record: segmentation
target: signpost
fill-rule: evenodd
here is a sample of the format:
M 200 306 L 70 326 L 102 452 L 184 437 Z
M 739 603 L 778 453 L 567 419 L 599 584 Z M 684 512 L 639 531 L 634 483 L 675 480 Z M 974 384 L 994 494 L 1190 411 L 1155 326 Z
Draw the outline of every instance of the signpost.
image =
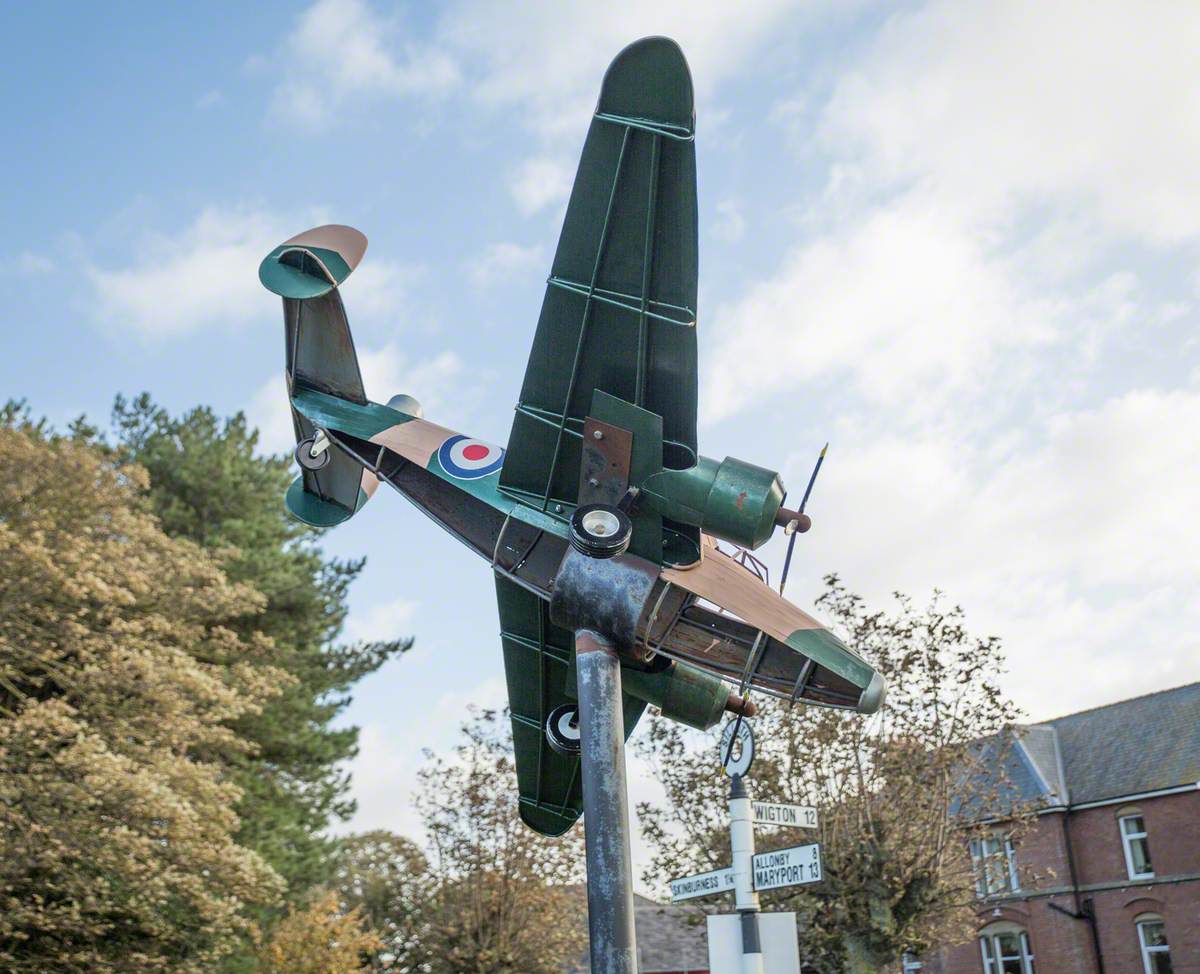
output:
M 819 882 L 823 875 L 817 842 L 755 855 L 754 825 L 817 829 L 819 816 L 815 807 L 751 801 L 744 779 L 754 760 L 754 736 L 748 720 L 740 716 L 726 725 L 720 740 L 720 760 L 731 780 L 729 802 L 732 866 L 670 881 L 672 902 L 733 891 L 738 914 L 712 916 L 708 918 L 710 974 L 756 974 L 799 971 L 795 914 L 760 914 L 758 895 L 760 891 Z
M 755 825 L 777 825 L 815 829 L 818 827 L 817 810 L 810 806 L 806 806 L 752 802 L 753 820 Z
M 702 896 L 731 891 L 734 889 L 733 874 L 732 867 L 725 868 L 670 881 L 672 902 L 678 902 Z
M 754 889 L 759 891 L 807 884 L 820 881 L 822 877 L 819 844 L 812 843 L 806 845 L 754 855 L 753 859 Z

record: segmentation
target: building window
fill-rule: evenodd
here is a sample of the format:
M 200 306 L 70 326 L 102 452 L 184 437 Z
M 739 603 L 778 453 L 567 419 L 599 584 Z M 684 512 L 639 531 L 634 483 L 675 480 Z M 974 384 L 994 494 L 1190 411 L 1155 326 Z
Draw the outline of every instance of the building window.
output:
M 1011 924 L 1007 924 L 999 928 L 989 928 L 982 932 L 979 939 L 983 969 L 984 974 L 1035 974 L 1034 961 L 1026 931 Z
M 910 952 L 905 952 L 902 956 L 902 974 L 919 974 L 923 969 L 923 964 L 918 956 Z
M 1143 816 L 1139 813 L 1122 816 L 1118 821 L 1122 838 L 1128 874 L 1130 879 L 1152 878 L 1154 874 L 1148 846 L 1148 841 Z
M 1007 894 L 1020 890 L 1014 845 L 1010 837 L 998 833 L 972 840 L 970 844 L 971 857 L 975 872 L 977 894 L 982 897 Z
M 1172 967 L 1164 921 L 1158 917 L 1150 917 L 1139 920 L 1136 924 L 1144 970 L 1145 974 L 1172 974 Z

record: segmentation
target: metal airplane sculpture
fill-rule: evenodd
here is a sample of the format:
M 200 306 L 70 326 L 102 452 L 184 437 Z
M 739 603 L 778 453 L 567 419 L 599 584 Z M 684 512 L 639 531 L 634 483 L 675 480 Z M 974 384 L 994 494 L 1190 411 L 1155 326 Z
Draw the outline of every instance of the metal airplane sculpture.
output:
M 522 819 L 541 834 L 559 835 L 583 812 L 575 639 L 581 630 L 598 634 L 616 649 L 625 737 L 631 733 L 648 703 L 689 726 L 708 729 L 727 711 L 748 714 L 747 687 L 793 701 L 871 713 L 882 704 L 883 681 L 873 668 L 812 617 L 793 605 L 715 541 L 755 550 L 775 534 L 807 529 L 807 516 L 784 507 L 785 489 L 778 473 L 737 459 L 711 460 L 697 448 L 697 209 L 692 79 L 675 42 L 649 37 L 626 48 L 608 69 L 589 129 L 549 278 L 508 444 L 505 449 L 427 421 L 417 400 L 402 394 L 381 405 L 366 396 L 339 288 L 361 260 L 368 241 L 346 226 L 324 225 L 297 235 L 269 252 L 258 271 L 263 285 L 283 298 L 287 382 L 302 471 L 285 496 L 290 513 L 313 526 L 331 527 L 353 516 L 385 481 L 488 562 L 495 575 Z

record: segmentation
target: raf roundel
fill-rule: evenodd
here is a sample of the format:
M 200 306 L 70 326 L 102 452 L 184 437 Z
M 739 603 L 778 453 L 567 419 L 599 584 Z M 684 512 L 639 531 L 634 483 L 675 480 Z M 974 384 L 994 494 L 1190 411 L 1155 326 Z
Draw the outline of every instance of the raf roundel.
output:
M 502 467 L 505 451 L 501 448 L 460 434 L 451 437 L 443 442 L 438 452 L 439 463 L 446 472 L 457 479 L 478 479 L 496 472 Z

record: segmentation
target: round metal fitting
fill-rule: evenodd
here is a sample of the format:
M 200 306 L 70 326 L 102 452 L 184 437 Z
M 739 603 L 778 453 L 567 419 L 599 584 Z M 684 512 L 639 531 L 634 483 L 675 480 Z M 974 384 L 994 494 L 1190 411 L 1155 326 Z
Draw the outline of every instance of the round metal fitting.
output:
M 731 776 L 743 776 L 747 774 L 753 762 L 755 749 L 753 731 L 749 721 L 742 716 L 738 716 L 727 723 L 722 733 L 720 743 L 720 757 L 725 772 Z
M 331 458 L 331 449 L 328 445 L 314 456 L 313 449 L 315 442 L 315 437 L 309 437 L 298 442 L 295 449 L 295 459 L 302 468 L 312 471 L 320 470 L 328 464 Z
M 581 750 L 578 709 L 576 704 L 563 704 L 551 711 L 546 721 L 545 732 L 550 747 L 556 752 L 568 757 L 579 755 Z
M 580 553 L 597 558 L 608 558 L 622 553 L 627 549 L 631 539 L 632 523 L 629 517 L 617 507 L 605 504 L 591 504 L 578 507 L 571 518 L 571 544 Z

